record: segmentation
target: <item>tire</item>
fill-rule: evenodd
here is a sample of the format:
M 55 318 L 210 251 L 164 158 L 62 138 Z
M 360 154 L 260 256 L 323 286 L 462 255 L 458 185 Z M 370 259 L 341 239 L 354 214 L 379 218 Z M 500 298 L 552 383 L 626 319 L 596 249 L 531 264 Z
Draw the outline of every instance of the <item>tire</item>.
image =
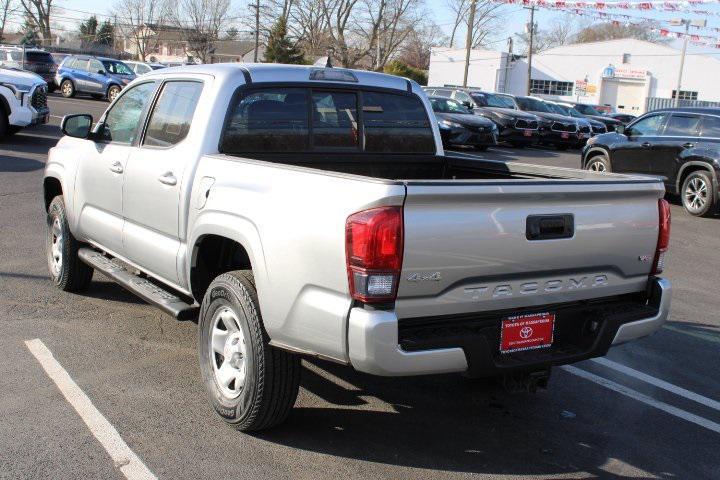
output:
M 0 108 L 0 141 L 4 141 L 10 134 L 10 128 L 8 116 Z
M 714 193 L 712 179 L 708 171 L 702 170 L 697 170 L 689 174 L 683 182 L 680 194 L 683 207 L 690 214 L 694 216 L 706 216 L 714 213 L 717 200 L 717 195 Z
M 22 131 L 22 127 L 13 125 L 9 125 L 8 127 L 7 134 L 10 135 L 14 135 Z
M 199 319 L 198 347 L 199 361 L 202 378 L 214 409 L 225 421 L 241 431 L 259 431 L 278 425 L 286 419 L 292 409 L 298 393 L 300 376 L 300 360 L 298 356 L 269 345 L 269 338 L 263 327 L 252 271 L 243 270 L 225 273 L 217 277 L 210 285 L 203 299 Z
M 47 219 L 46 250 L 49 271 L 51 279 L 55 285 L 63 291 L 76 292 L 83 290 L 89 285 L 93 275 L 93 269 L 81 261 L 78 256 L 78 251 L 80 244 L 73 236 L 69 229 L 63 197 L 57 195 L 52 201 L 48 209 Z
M 118 85 L 112 85 L 108 88 L 107 93 L 107 98 L 108 102 L 113 102 L 119 93 L 120 93 L 121 89 Z
M 66 98 L 70 98 L 75 96 L 76 92 L 73 82 L 68 79 L 64 79 L 61 83 L 60 87 L 61 95 Z
M 588 170 L 603 173 L 612 171 L 610 163 L 606 155 L 604 154 L 598 154 L 588 159 L 585 169 Z

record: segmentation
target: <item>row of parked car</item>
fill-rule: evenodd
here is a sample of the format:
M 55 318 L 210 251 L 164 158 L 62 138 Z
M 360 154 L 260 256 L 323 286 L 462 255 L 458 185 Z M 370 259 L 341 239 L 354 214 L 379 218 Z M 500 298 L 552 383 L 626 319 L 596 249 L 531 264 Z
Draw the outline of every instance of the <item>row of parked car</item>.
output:
M 38 74 L 47 83 L 49 92 L 59 88 L 62 96 L 71 97 L 78 93 L 88 94 L 96 98 L 104 98 L 112 102 L 122 88 L 137 76 L 168 66 L 163 64 L 132 61 L 121 61 L 116 59 L 85 55 L 73 55 L 62 53 L 53 53 L 37 48 L 23 48 L 16 46 L 0 46 L 0 67 L 20 69 Z
M 486 92 L 468 88 L 426 87 L 425 91 L 428 95 L 438 120 L 445 147 L 467 146 L 482 150 L 499 142 L 505 142 L 517 147 L 540 144 L 553 146 L 560 150 L 582 147 L 592 136 L 612 131 L 625 122 L 598 111 L 589 105 L 551 102 L 535 97 Z

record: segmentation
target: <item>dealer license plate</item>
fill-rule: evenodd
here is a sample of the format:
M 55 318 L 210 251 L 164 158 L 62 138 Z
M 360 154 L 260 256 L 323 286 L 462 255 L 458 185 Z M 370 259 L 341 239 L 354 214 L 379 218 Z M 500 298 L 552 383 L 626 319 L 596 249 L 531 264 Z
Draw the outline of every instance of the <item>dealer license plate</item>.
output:
M 561 138 L 566 139 L 570 138 L 569 137 L 569 133 L 565 132 L 561 133 Z
M 505 353 L 550 347 L 553 341 L 555 314 L 546 312 L 544 313 L 534 313 L 512 316 L 502 320 L 501 325 L 500 353 Z
M 524 130 L 523 133 L 524 136 L 528 137 L 532 136 L 532 130 Z

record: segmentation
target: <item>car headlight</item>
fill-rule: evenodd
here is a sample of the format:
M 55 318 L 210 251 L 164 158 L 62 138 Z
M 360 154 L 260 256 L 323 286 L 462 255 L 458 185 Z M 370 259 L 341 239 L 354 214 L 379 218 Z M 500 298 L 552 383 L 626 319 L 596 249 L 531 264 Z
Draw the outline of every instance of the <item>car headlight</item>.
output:
M 594 144 L 598 139 L 598 137 L 596 136 L 592 136 L 587 140 L 586 145 L 589 145 L 587 146 Z
M 463 126 L 461 124 L 447 120 L 440 120 L 440 122 L 439 123 L 447 127 L 452 128 L 463 128 Z
M 16 98 L 22 102 L 23 96 L 28 95 L 31 89 L 32 89 L 32 85 L 28 85 L 17 83 L 11 83 L 5 82 L 0 84 L 0 85 L 4 86 L 12 91 Z

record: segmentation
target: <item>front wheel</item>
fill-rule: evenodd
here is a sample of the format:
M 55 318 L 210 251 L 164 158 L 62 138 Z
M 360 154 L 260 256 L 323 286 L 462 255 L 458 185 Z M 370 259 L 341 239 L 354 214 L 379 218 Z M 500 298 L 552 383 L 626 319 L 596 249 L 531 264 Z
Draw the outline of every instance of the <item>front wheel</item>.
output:
M 109 102 L 113 102 L 115 99 L 119 94 L 121 90 L 120 86 L 114 85 L 110 87 L 109 88 L 107 94 L 107 98 Z
M 705 216 L 711 214 L 716 201 L 717 200 L 712 187 L 712 180 L 709 173 L 705 171 L 696 171 L 689 174 L 684 181 L 682 186 L 681 195 L 683 206 L 688 213 L 695 216 Z
M 591 171 L 603 173 L 606 172 L 611 172 L 611 167 L 609 161 L 605 155 L 597 155 L 589 159 L 586 166 L 586 169 Z
M 283 422 L 289 414 L 295 402 L 299 390 L 300 361 L 298 356 L 271 346 L 263 326 L 252 271 L 233 271 L 219 276 L 211 283 L 203 299 L 199 320 L 198 349 L 201 374 L 212 404 L 217 413 L 227 422 L 242 431 L 256 431 L 266 429 Z
M 81 261 L 78 255 L 79 244 L 70 231 L 68 224 L 64 201 L 62 196 L 56 196 L 52 201 L 48 209 L 46 237 L 46 252 L 49 270 L 52 281 L 61 290 L 73 292 L 81 291 L 87 287 L 92 279 L 93 269 Z
M 75 96 L 75 89 L 74 85 L 72 81 L 68 79 L 61 81 L 60 89 L 62 96 L 66 98 L 70 98 Z

